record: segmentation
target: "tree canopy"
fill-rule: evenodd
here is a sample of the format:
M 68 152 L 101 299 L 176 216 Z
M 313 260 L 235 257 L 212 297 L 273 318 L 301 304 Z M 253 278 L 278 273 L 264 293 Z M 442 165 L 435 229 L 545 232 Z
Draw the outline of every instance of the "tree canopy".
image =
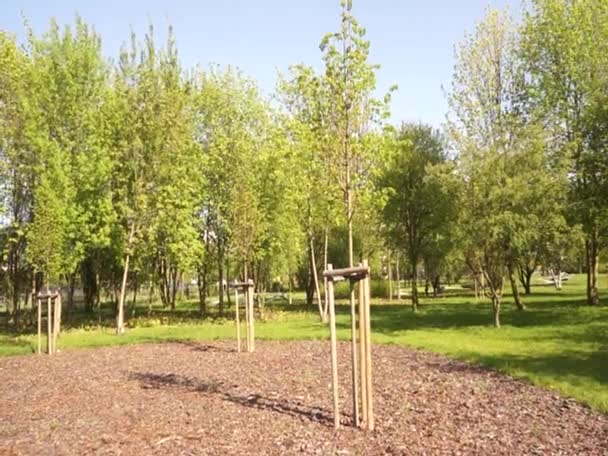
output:
M 14 316 L 42 286 L 66 287 L 71 307 L 75 288 L 83 289 L 85 309 L 91 311 L 105 298 L 116 304 L 117 332 L 123 332 L 128 293 L 144 286 L 172 309 L 181 291 L 196 282 L 199 294 L 199 313 L 206 315 L 209 295 L 218 292 L 219 314 L 224 314 L 228 281 L 253 279 L 260 298 L 270 289 L 305 289 L 309 306 L 316 302 L 321 320 L 327 316 L 320 273 L 331 263 L 346 267 L 368 258 L 377 279 L 392 278 L 393 258 L 408 258 L 401 277 L 410 280 L 412 308 L 417 310 L 420 279 L 438 295 L 446 282 L 459 277 L 491 301 L 495 326 L 499 326 L 504 284 L 510 286 L 517 308 L 524 311 L 526 295 L 533 292 L 531 278 L 539 269 L 561 287 L 562 272 L 576 270 L 587 273 L 587 303 L 599 304 L 598 277 L 608 238 L 608 4 L 601 0 L 533 0 L 519 22 L 508 12 L 489 8 L 484 19 L 455 47 L 455 61 L 446 124 L 440 127 L 417 123 L 390 124 L 391 92 L 379 95 L 376 80 L 379 66 L 371 61 L 372 45 L 349 2 L 342 2 L 336 30 L 320 38 L 319 67 L 312 62 L 294 65 L 279 75 L 275 94 L 263 93 L 254 81 L 237 68 L 216 66 L 183 68 L 171 26 L 165 42 L 159 43 L 151 25 L 143 37 L 129 36 L 115 60 L 102 53 L 102 37 L 80 17 L 62 28 L 53 20 L 41 35 L 27 27 L 24 42 L 0 30 L 0 283 Z

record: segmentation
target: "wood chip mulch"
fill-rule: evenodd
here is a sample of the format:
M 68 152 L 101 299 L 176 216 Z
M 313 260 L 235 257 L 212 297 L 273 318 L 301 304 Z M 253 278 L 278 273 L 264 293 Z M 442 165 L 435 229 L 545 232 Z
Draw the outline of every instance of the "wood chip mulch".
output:
M 608 418 L 574 401 L 509 377 L 433 354 L 397 346 L 377 346 L 373 347 L 376 430 L 368 433 L 351 427 L 349 343 L 339 345 L 343 428 L 336 433 L 332 427 L 329 342 L 257 342 L 256 354 L 235 353 L 233 341 L 206 343 L 165 343 L 60 352 L 57 356 L 24 356 L 0 359 L 0 455 L 101 454 L 143 455 L 348 454 L 453 454 L 608 455 Z

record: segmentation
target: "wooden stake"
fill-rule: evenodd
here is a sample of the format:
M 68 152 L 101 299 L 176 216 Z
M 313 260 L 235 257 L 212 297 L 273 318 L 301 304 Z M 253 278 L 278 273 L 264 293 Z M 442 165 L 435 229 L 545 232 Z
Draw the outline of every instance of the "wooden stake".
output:
M 37 302 L 38 310 L 37 308 L 38 318 L 38 323 L 37 327 L 38 331 L 38 346 L 37 353 L 41 355 L 41 338 L 42 318 L 42 307 L 41 309 L 42 304 L 41 299 L 37 298 Z
M 58 293 L 59 305 L 58 321 L 57 330 L 57 331 L 58 336 L 61 332 L 62 312 L 62 298 L 60 293 Z
M 359 409 L 358 360 L 357 345 L 357 318 L 355 306 L 354 287 L 352 281 L 350 284 L 350 296 L 351 318 L 351 351 L 352 373 L 352 381 L 353 395 L 352 399 L 353 405 L 353 416 L 354 426 L 357 427 L 360 425 Z
M 250 286 L 248 286 L 250 305 L 250 335 L 251 339 L 250 348 L 250 352 L 255 352 L 255 329 L 254 306 L 254 291 L 253 280 L 249 279 Z
M 244 296 L 246 327 L 246 348 L 247 352 L 250 352 L 250 325 L 249 304 L 249 300 L 248 296 L 249 292 L 247 287 L 246 289 L 245 287 Z
M 364 279 L 358 281 L 358 295 L 359 317 L 359 342 L 360 374 L 361 396 L 361 425 L 364 429 L 368 423 L 367 404 L 367 384 L 366 380 L 367 376 L 366 362 L 366 349 L 365 345 L 366 341 L 365 332 L 365 306 L 364 306 L 366 295 Z
M 239 304 L 238 295 L 238 290 L 235 286 L 235 310 L 236 326 L 237 348 L 237 352 L 241 353 L 241 348 L 240 327 Z
M 58 291 L 56 297 L 54 298 L 53 307 L 53 353 L 56 354 L 57 352 L 57 341 L 60 329 L 61 307 L 61 296 Z
M 387 255 L 387 266 L 388 282 L 389 294 L 388 292 L 389 298 L 389 302 L 392 302 L 393 295 L 392 274 L 391 259 L 390 250 Z
M 52 354 L 52 319 L 51 302 L 50 293 L 47 299 L 47 352 L 49 355 Z
M 372 430 L 374 429 L 375 423 L 373 409 L 373 396 L 372 373 L 371 339 L 371 325 L 370 318 L 371 312 L 370 305 L 371 301 L 370 280 L 370 274 L 363 280 L 365 291 L 365 334 L 366 340 L 365 344 L 366 348 L 366 379 L 367 401 L 367 429 Z M 365 259 L 363 263 L 366 267 L 368 262 Z
M 337 342 L 336 331 L 336 322 L 334 298 L 334 284 L 332 279 L 327 279 L 327 285 L 329 316 L 330 336 L 331 354 L 332 376 L 333 411 L 334 413 L 334 425 L 335 429 L 340 429 L 340 424 L 339 399 L 338 380 Z M 326 269 L 333 270 L 332 265 L 328 264 Z

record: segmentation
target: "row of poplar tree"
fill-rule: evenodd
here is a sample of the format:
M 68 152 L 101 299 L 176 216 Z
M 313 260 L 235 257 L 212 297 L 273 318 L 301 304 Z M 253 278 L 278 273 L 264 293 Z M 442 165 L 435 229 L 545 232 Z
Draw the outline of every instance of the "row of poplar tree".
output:
M 438 290 L 441 277 L 471 273 L 475 283 L 492 301 L 497 326 L 505 280 L 522 310 L 518 281 L 530 293 L 530 278 L 539 265 L 558 274 L 583 258 L 590 304 L 598 304 L 597 278 L 607 219 L 608 111 L 608 4 L 600 0 L 536 0 L 518 24 L 505 12 L 489 9 L 484 20 L 457 47 L 453 83 L 448 95 L 450 110 L 443 132 L 421 124 L 388 125 L 390 93 L 378 98 L 375 65 L 369 62 L 370 43 L 352 13 L 350 2 L 343 2 L 339 30 L 322 38 L 323 71 L 299 64 L 280 77 L 272 97 L 262 95 L 253 81 L 234 68 L 182 69 L 172 32 L 159 48 L 151 27 L 141 43 L 134 35 L 114 63 L 103 56 L 100 37 L 81 19 L 61 30 L 54 22 L 40 37 L 29 31 L 26 45 L 19 45 L 13 36 L 0 32 L 0 199 L 3 285 L 13 313 L 43 284 L 66 284 L 69 293 L 81 286 L 88 309 L 99 305 L 101 289 L 108 290 L 117 304 L 117 328 L 122 331 L 127 289 L 154 288 L 164 304 L 174 308 L 179 284 L 196 280 L 202 314 L 211 286 L 235 278 L 253 278 L 261 293 L 276 280 L 305 287 L 311 303 L 315 295 L 323 317 L 319 273 L 329 261 L 339 266 L 352 265 L 365 256 L 378 271 L 382 261 L 389 269 L 400 257 L 412 283 L 412 305 L 416 310 L 418 270 Z

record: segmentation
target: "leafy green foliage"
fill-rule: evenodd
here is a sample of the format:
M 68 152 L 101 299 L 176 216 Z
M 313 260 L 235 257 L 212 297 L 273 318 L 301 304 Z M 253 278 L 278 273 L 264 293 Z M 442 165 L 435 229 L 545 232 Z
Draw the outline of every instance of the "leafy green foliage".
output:
M 587 0 L 579 2 L 566 2 L 554 0 L 539 0 L 533 2 L 533 13 L 527 16 L 523 30 L 522 54 L 530 79 L 530 93 L 531 103 L 536 109 L 551 134 L 548 144 L 554 155 L 568 162 L 569 195 L 569 217 L 572 223 L 580 224 L 585 234 L 587 266 L 590 276 L 588 287 L 588 300 L 590 304 L 598 304 L 597 278 L 599 261 L 599 252 L 603 245 L 605 237 L 599 234 L 605 232 L 607 209 L 606 200 L 602 195 L 608 181 L 606 170 L 606 124 L 601 119 L 606 119 L 606 102 L 608 95 L 605 75 L 608 64 L 606 45 L 608 41 L 608 7 L 605 1 Z
M 427 268 L 432 267 L 435 271 L 439 270 L 444 259 L 452 249 L 453 238 L 451 229 L 456 219 L 459 204 L 458 197 L 459 187 L 453 168 L 448 161 L 444 141 L 438 132 L 427 126 L 419 124 L 405 124 L 389 139 L 390 145 L 380 171 L 377 184 L 383 193 L 385 200 L 381 219 L 385 226 L 387 239 L 393 249 L 406 253 L 413 275 L 412 304 L 415 310 L 418 304 L 416 277 L 419 261 L 426 258 Z

